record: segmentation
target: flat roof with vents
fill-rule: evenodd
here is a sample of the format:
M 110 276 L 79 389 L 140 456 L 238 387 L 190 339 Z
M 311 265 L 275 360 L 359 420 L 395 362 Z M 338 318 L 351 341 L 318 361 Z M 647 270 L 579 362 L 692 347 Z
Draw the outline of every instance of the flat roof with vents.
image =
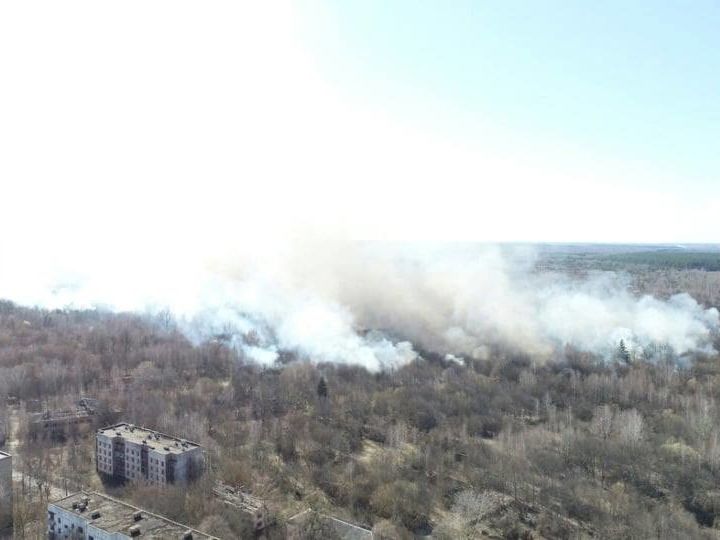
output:
M 156 514 L 151 513 L 106 495 L 94 492 L 79 492 L 49 504 L 48 508 L 51 512 L 53 506 L 76 515 L 81 516 L 92 526 L 109 533 L 121 533 L 127 537 L 175 539 L 187 538 L 186 534 L 190 532 L 193 539 L 210 540 L 220 540 L 215 537 L 201 532 Z M 82 510 L 83 502 L 87 502 L 86 508 Z
M 98 433 L 110 438 L 121 438 L 139 445 L 145 444 L 155 452 L 169 454 L 179 454 L 201 447 L 197 443 L 168 435 L 143 427 L 136 426 L 126 423 L 115 424 L 98 430 Z

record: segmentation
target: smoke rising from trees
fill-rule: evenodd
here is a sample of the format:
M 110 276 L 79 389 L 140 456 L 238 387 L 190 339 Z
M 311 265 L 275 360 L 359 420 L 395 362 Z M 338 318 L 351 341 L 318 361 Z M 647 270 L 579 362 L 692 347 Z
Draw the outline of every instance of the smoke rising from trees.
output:
M 671 350 L 678 355 L 711 350 L 712 338 L 720 326 L 718 309 L 704 307 L 685 293 L 665 299 L 633 295 L 624 276 L 611 273 L 599 273 L 581 278 L 535 271 L 533 250 L 482 245 L 366 244 L 319 237 L 311 241 L 279 243 L 273 247 L 207 259 L 201 268 L 175 263 L 171 269 L 149 263 L 147 272 L 95 274 L 56 282 L 29 302 L 49 307 L 92 306 L 151 311 L 167 307 L 175 316 L 181 329 L 196 342 L 221 334 L 233 340 L 248 360 L 271 365 L 286 351 L 308 360 L 361 365 L 372 371 L 396 367 L 414 360 L 422 349 L 460 358 L 485 358 L 494 345 L 546 359 L 566 345 L 611 358 L 621 340 L 633 357 Z M 6 272 L 0 296 L 28 303 L 28 298 L 15 298 L 12 292 L 29 289 L 12 283 Z

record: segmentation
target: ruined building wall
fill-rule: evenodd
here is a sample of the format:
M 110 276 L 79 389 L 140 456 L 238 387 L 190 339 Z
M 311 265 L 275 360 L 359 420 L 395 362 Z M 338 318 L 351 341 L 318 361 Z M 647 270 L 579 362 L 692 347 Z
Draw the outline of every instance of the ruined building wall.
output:
M 12 481 L 12 457 L 4 452 L 0 452 L 0 531 L 12 527 L 13 498 Z

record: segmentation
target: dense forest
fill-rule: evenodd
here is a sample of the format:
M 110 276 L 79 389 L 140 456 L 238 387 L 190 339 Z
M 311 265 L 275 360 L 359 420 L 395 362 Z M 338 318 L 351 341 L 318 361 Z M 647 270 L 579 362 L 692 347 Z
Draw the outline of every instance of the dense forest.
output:
M 541 259 L 548 264 L 555 264 L 560 267 L 570 265 L 590 267 L 597 269 L 622 271 L 630 269 L 647 271 L 690 270 L 698 270 L 710 272 L 720 272 L 720 251 L 682 250 L 665 248 L 667 249 L 643 250 L 627 252 L 571 253 L 548 253 Z
M 216 481 L 243 486 L 268 504 L 280 528 L 288 517 L 308 507 L 372 528 L 378 538 L 587 538 L 715 538 L 720 524 L 720 359 L 717 354 L 700 354 L 678 360 L 669 350 L 663 359 L 650 362 L 624 354 L 620 343 L 616 358 L 607 360 L 566 346 L 544 362 L 506 347 L 494 347 L 486 359 L 458 361 L 427 351 L 403 368 L 372 373 L 358 367 L 300 361 L 287 351 L 275 369 L 248 362 L 226 334 L 193 344 L 179 331 L 169 313 L 151 316 L 88 311 L 30 309 L 0 302 L 0 421 L 15 428 L 16 470 L 33 480 L 17 492 L 15 514 L 17 538 L 42 536 L 32 522 L 45 523 L 45 502 L 53 497 L 50 486 L 83 486 L 103 490 L 224 538 L 251 537 L 246 523 L 210 494 Z M 207 473 L 188 490 L 170 487 L 162 491 L 140 484 L 104 485 L 94 471 L 92 430 L 69 432 L 63 441 L 39 440 L 28 429 L 29 403 L 39 401 L 44 409 L 69 408 L 81 396 L 92 396 L 103 403 L 93 428 L 111 420 L 111 411 L 122 411 L 122 420 L 198 441 L 207 448 Z M 720 305 L 718 273 L 664 269 L 633 275 L 634 289 L 661 296 L 687 290 L 707 305 Z

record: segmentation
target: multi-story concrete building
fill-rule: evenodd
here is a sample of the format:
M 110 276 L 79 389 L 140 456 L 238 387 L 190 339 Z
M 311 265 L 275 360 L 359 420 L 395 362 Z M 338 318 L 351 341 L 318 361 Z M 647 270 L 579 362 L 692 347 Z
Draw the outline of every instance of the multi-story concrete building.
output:
M 4 452 L 0 451 L 0 537 L 2 537 L 4 531 L 11 530 L 13 522 L 13 497 L 12 474 L 12 456 Z
M 257 537 L 274 526 L 276 521 L 263 500 L 250 494 L 240 486 L 234 487 L 218 481 L 213 489 L 214 495 L 221 501 L 239 511 L 239 515 L 240 519 L 245 519 L 254 530 Z
M 148 512 L 103 494 L 92 492 L 79 492 L 52 503 L 48 504 L 48 539 L 53 540 L 69 539 L 78 540 L 120 540 L 138 538 L 193 540 L 218 540 L 217 538 L 168 519 L 162 516 Z
M 167 484 L 185 484 L 198 476 L 202 471 L 204 464 L 204 455 L 202 447 L 195 443 L 160 433 L 155 431 L 125 423 L 99 429 L 96 435 L 96 467 L 98 472 L 121 480 L 144 480 L 152 484 L 163 486 Z
M 6 420 L 4 418 L 0 417 L 0 447 L 4 445 L 6 441 L 8 434 L 8 428 Z
M 63 440 L 74 434 L 83 435 L 94 429 L 97 413 L 103 404 L 98 400 L 88 397 L 81 397 L 72 408 L 64 410 L 47 410 L 30 414 L 30 435 L 35 438 L 42 438 L 58 440 Z M 103 417 L 108 421 L 116 421 L 120 411 L 104 408 Z M 28 411 L 42 408 L 42 403 L 38 400 L 27 401 L 26 407 Z
M 30 435 L 35 438 L 47 438 L 55 440 L 63 440 L 69 436 L 74 431 L 79 434 L 83 432 L 87 433 L 92 431 L 93 413 L 83 408 L 72 410 L 47 411 L 40 413 L 35 413 L 30 416 Z

